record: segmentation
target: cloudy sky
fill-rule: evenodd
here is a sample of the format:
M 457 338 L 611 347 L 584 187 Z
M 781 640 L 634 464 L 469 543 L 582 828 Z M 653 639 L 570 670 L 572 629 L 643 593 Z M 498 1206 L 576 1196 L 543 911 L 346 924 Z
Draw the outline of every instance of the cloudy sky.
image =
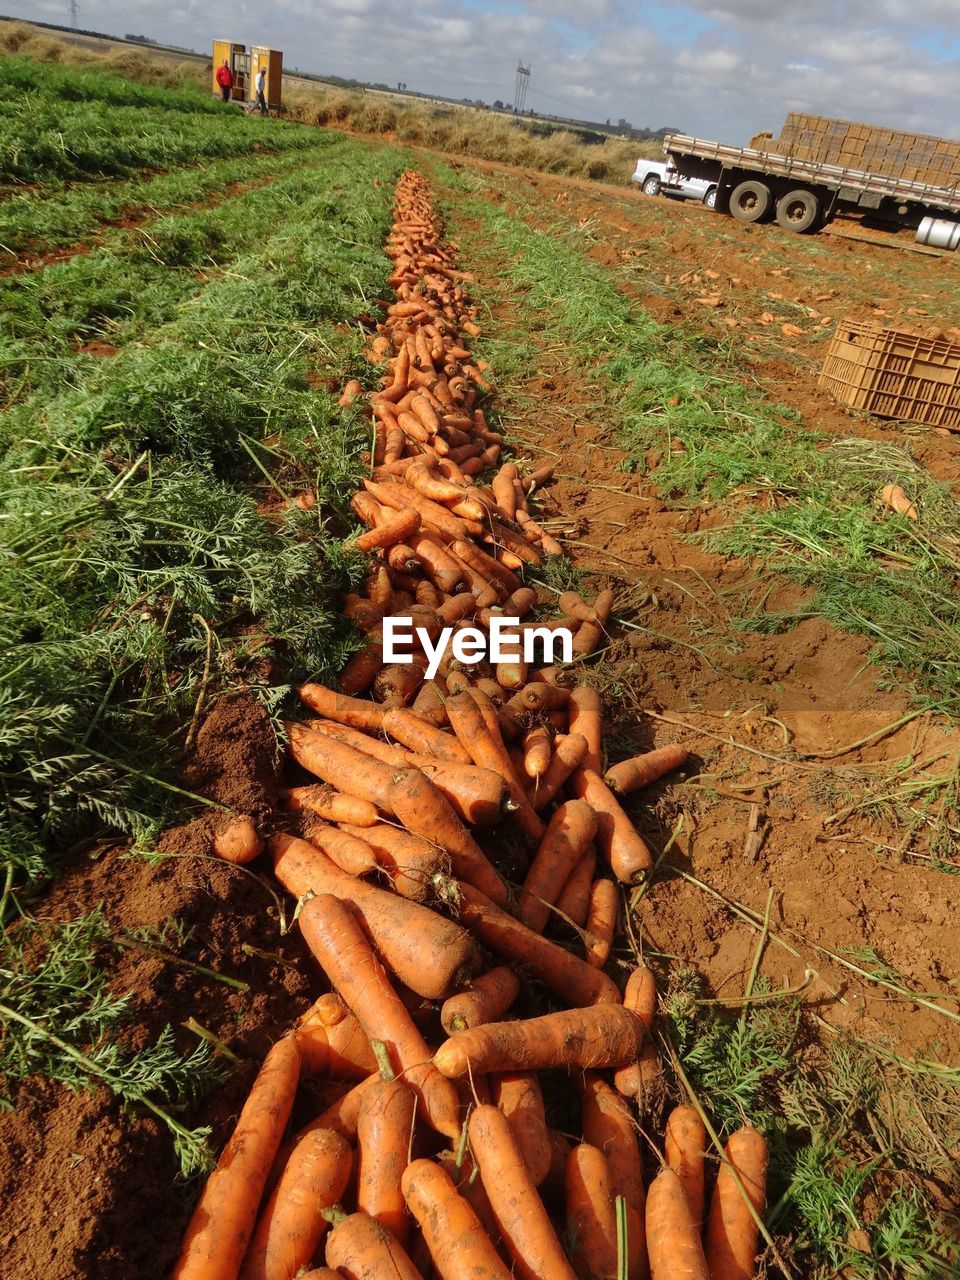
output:
M 761 128 L 776 131 L 786 110 L 794 108 L 960 137 L 960 0 L 640 0 L 422 0 L 232 0 L 79 0 L 80 27 L 118 34 L 130 32 L 202 50 L 214 35 L 282 48 L 286 63 L 307 70 L 395 84 L 454 97 L 512 100 L 517 59 L 532 66 L 527 103 L 539 111 L 599 120 L 625 118 L 636 125 L 677 127 L 704 136 L 742 143 Z M 69 0 L 0 0 L 5 13 L 57 23 L 68 22 Z

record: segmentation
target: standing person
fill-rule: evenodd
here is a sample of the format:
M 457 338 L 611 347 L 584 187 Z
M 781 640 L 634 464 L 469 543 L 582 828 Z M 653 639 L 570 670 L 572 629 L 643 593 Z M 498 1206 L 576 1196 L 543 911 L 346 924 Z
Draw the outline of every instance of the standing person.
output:
M 260 65 L 255 80 L 255 108 L 260 110 L 261 115 L 269 114 L 265 98 L 265 91 L 266 71 L 264 67 Z
M 220 88 L 222 99 L 225 103 L 229 101 L 234 80 L 233 74 L 226 59 L 217 70 L 215 78 Z

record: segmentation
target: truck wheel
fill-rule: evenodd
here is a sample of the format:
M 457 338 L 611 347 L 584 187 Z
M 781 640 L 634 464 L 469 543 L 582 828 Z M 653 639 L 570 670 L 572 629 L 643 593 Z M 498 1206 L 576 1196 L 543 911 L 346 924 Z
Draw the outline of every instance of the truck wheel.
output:
M 702 202 L 707 208 L 712 210 L 716 208 L 717 198 L 717 188 L 712 186 L 705 194 Z
M 660 194 L 661 188 L 661 180 L 655 175 L 650 175 L 643 181 L 642 188 L 643 193 L 649 196 L 656 196 Z
M 786 194 L 776 204 L 776 220 L 781 227 L 796 233 L 805 233 L 815 228 L 821 218 L 821 202 L 813 192 L 806 189 L 796 189 Z
M 770 189 L 762 182 L 754 180 L 741 182 L 731 193 L 729 202 L 730 214 L 734 219 L 746 223 L 758 222 L 769 213 L 772 203 L 772 195 Z

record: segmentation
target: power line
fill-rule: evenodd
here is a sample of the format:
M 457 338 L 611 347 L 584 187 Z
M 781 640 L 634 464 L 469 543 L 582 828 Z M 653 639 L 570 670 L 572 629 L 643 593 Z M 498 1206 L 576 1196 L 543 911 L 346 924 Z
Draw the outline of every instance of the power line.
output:
M 79 29 L 79 16 L 77 0 L 71 0 L 70 9 L 70 15 L 72 28 L 75 30 Z
M 523 111 L 530 80 L 531 68 L 528 64 L 525 68 L 522 61 L 518 61 L 516 76 L 514 103 L 514 112 L 519 113 Z

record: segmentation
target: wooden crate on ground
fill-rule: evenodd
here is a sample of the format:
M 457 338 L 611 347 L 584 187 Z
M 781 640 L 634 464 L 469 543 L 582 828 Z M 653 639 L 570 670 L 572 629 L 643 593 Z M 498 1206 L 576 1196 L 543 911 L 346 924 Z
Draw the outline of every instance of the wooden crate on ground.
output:
M 880 416 L 960 431 L 960 347 L 942 338 L 930 338 L 845 318 L 838 326 L 825 359 L 818 382 L 843 404 Z

